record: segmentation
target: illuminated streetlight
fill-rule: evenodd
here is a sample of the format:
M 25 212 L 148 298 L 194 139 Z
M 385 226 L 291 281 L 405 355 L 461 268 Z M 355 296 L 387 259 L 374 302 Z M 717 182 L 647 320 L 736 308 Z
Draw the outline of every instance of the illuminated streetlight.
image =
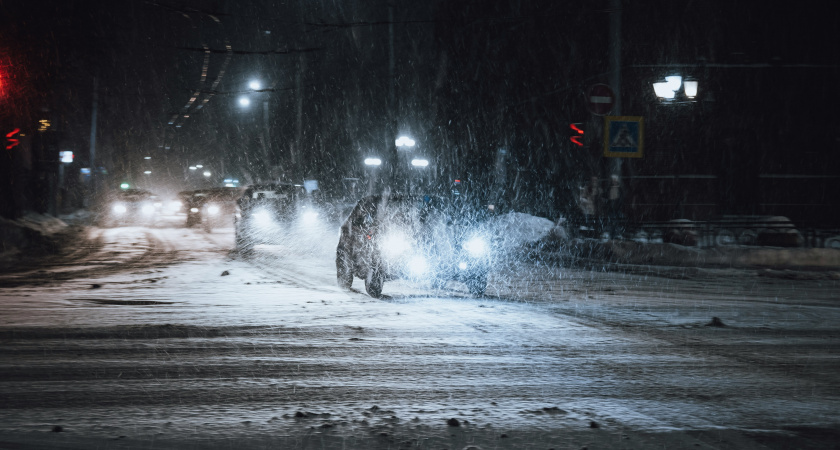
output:
M 193 170 L 193 171 L 197 169 L 197 167 L 195 166 L 189 166 L 189 170 Z
M 144 158 L 145 160 L 149 160 L 152 158 L 149 156 L 145 156 Z
M 415 142 L 414 140 L 410 138 L 405 136 L 401 136 L 395 141 L 395 145 L 398 147 L 413 147 L 415 146 Z
M 240 97 L 239 102 L 240 105 L 244 107 L 245 107 L 249 106 L 251 102 L 249 101 L 251 100 L 246 97 Z
M 153 173 L 149 170 L 147 170 L 143 172 L 145 173 L 143 174 L 149 174 Z
M 199 164 L 198 163 L 195 167 L 199 169 L 203 168 L 203 165 Z
M 255 80 L 251 80 L 248 85 L 250 89 L 254 90 L 258 90 L 261 89 L 261 85 L 259 81 Z
M 429 165 L 429 161 L 425 159 L 414 159 L 411 161 L 411 165 L 415 167 L 426 167 Z
M 685 96 L 689 99 L 695 98 L 697 94 L 699 82 L 695 80 L 689 80 L 683 81 L 683 77 L 678 75 L 664 77 L 666 81 L 653 83 L 654 90 L 657 97 L 664 100 L 672 100 L 676 98 L 677 94 L 682 87 Z
M 382 163 L 381 159 L 377 158 L 366 158 L 364 161 L 365 164 L 369 166 L 378 166 Z
M 211 172 L 209 171 L 204 171 L 203 175 L 206 177 L 210 177 L 211 176 Z

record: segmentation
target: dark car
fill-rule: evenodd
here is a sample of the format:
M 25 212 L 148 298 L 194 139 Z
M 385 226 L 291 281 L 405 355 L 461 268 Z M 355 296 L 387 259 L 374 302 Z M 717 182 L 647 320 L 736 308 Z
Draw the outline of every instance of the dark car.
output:
M 486 289 L 488 273 L 492 265 L 493 255 L 489 237 L 483 229 L 481 215 L 468 208 L 458 207 L 442 197 L 410 195 L 368 196 L 360 200 L 342 226 L 336 254 L 337 281 L 340 287 L 350 289 L 354 278 L 364 279 L 367 294 L 379 299 L 385 281 L 401 278 L 429 282 L 435 287 L 443 287 L 449 279 L 464 282 L 473 295 L 482 295 Z
M 211 188 L 192 191 L 184 191 L 179 194 L 182 200 L 186 214 L 186 227 L 193 227 L 200 224 L 206 232 L 210 232 L 215 228 L 231 226 L 236 209 L 236 203 L 242 194 L 242 188 L 221 187 L 219 188 Z
M 300 213 L 300 205 L 305 192 L 302 186 L 283 183 L 273 183 L 269 184 L 260 184 L 248 186 L 237 201 L 235 219 L 235 240 L 236 250 L 242 253 L 247 253 L 253 250 L 255 245 L 276 243 L 280 236 Z
M 100 223 L 104 226 L 137 225 L 151 225 L 155 223 L 158 217 L 160 207 L 160 200 L 149 191 L 140 189 L 126 189 L 115 192 L 111 195 L 106 210 L 103 212 Z

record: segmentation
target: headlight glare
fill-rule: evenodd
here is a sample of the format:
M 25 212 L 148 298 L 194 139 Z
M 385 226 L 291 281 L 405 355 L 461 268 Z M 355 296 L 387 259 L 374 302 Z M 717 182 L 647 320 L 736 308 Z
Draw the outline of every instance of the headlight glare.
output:
M 380 244 L 380 247 L 385 257 L 390 258 L 396 258 L 410 250 L 412 246 L 407 236 L 401 232 L 392 232 L 385 235 Z
M 479 236 L 475 236 L 467 240 L 463 245 L 463 247 L 470 256 L 474 257 L 478 257 L 485 256 L 489 251 L 489 246 L 486 240 Z
M 219 206 L 215 205 L 209 205 L 207 208 L 207 210 L 208 214 L 213 215 L 219 214 L 220 210 Z
M 127 210 L 126 206 L 124 204 L 118 203 L 113 205 L 112 209 L 114 213 L 118 214 L 122 214 L 126 212 Z

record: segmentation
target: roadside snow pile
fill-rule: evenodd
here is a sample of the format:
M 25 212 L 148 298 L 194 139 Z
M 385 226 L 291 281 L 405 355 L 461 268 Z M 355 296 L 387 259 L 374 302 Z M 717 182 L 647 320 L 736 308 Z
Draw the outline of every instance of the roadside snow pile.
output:
M 491 220 L 489 224 L 490 229 L 498 240 L 499 244 L 501 250 L 510 250 L 523 247 L 542 239 L 550 233 L 554 227 L 554 223 L 549 219 L 530 215 L 525 213 L 511 212 L 496 217 Z
M 11 220 L 0 218 L 0 260 L 16 259 L 18 254 L 23 250 L 35 245 L 43 244 L 44 239 L 67 229 L 67 224 L 61 220 L 51 216 L 32 212 L 28 212 L 18 220 Z

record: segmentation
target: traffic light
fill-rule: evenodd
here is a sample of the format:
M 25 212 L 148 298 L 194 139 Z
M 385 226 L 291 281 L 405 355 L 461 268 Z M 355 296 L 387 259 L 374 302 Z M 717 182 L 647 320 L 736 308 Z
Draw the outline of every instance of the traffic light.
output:
M 584 146 L 583 140 L 584 136 L 584 132 L 583 123 L 580 122 L 576 123 L 569 123 L 569 137 L 571 142 L 575 145 L 580 147 Z
M 6 133 L 5 138 L 6 136 L 6 150 L 10 150 L 21 143 L 18 138 L 20 135 L 20 128 L 16 128 L 10 132 Z

